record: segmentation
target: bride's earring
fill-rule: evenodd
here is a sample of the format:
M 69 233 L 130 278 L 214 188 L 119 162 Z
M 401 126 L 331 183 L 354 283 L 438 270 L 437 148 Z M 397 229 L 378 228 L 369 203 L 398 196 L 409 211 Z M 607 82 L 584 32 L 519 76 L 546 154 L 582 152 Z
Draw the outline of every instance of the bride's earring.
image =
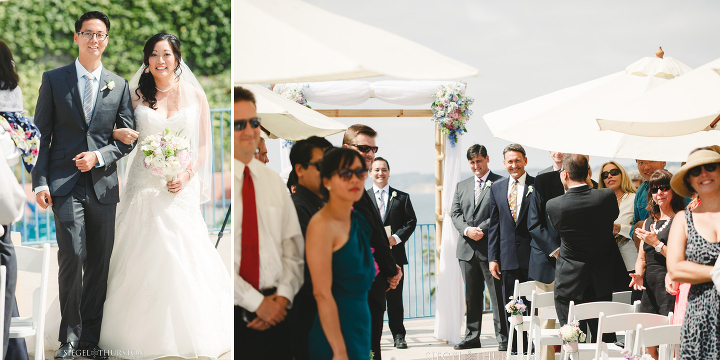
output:
M 144 71 L 144 73 L 147 73 L 145 74 L 149 73 L 149 67 L 146 67 Z
M 329 187 L 327 187 L 327 190 L 330 191 L 332 189 Z

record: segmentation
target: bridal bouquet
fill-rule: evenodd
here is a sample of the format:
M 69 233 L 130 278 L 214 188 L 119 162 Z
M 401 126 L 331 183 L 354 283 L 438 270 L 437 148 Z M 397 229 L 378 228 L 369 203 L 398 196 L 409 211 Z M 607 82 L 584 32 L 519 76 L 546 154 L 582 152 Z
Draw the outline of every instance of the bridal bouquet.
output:
M 578 351 L 578 342 L 584 342 L 586 338 L 585 334 L 579 327 L 579 323 L 577 320 L 572 322 L 568 323 L 560 328 L 558 334 L 560 338 L 563 342 L 566 351 L 573 353 Z
M 173 180 L 175 176 L 181 172 L 189 165 L 191 157 L 190 146 L 189 140 L 184 136 L 179 135 L 182 131 L 175 133 L 166 128 L 163 133 L 148 135 L 140 144 L 140 149 L 144 155 L 144 166 L 156 176 L 163 177 L 168 181 Z

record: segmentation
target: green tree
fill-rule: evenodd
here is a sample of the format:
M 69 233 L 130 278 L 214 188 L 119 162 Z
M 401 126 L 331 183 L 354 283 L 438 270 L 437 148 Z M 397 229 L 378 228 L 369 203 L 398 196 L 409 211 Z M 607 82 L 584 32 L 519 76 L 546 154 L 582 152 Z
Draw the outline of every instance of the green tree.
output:
M 107 14 L 111 22 L 109 42 L 104 54 L 103 66 L 128 80 L 142 63 L 142 49 L 145 41 L 155 34 L 163 31 L 177 35 L 182 43 L 183 59 L 201 80 L 209 99 L 211 108 L 230 107 L 230 0 L 215 1 L 205 0 L 118 0 L 78 1 L 38 0 L 32 1 L 12 0 L 0 3 L 0 23 L 4 25 L 0 38 L 7 43 L 13 52 L 21 80 L 26 110 L 33 115 L 42 72 L 71 63 L 77 56 L 77 46 L 73 41 L 74 23 L 83 13 L 93 10 L 99 10 Z

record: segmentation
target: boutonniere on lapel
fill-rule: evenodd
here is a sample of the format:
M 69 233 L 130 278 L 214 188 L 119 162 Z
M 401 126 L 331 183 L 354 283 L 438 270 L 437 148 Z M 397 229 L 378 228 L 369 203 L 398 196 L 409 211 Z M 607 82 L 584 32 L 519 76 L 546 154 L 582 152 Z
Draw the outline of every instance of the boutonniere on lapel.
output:
M 109 90 L 113 90 L 115 86 L 115 84 L 114 80 L 111 79 L 108 83 L 107 81 L 105 85 L 101 90 L 100 88 L 100 91 Z
M 485 182 L 485 188 L 489 188 L 492 184 L 492 181 L 489 180 Z
M 390 197 L 391 200 L 397 196 L 397 192 L 395 191 L 393 191 L 391 195 L 391 199 Z
M 530 195 L 533 191 L 534 190 L 533 185 L 529 185 L 528 187 L 528 191 L 526 195 L 526 197 Z

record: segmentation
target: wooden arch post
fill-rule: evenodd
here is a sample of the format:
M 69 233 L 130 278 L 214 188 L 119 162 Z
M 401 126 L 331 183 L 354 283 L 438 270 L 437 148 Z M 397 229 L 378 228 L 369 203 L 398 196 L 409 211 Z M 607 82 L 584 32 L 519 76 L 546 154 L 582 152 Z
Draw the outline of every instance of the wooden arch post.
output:
M 440 249 L 442 238 L 442 229 L 444 216 L 442 207 L 443 179 L 443 168 L 445 153 L 445 146 L 446 138 L 437 126 L 435 126 L 435 211 L 436 227 L 435 242 L 436 246 L 435 255 L 435 264 L 436 284 L 438 284 L 439 277 L 437 276 L 439 273 Z

